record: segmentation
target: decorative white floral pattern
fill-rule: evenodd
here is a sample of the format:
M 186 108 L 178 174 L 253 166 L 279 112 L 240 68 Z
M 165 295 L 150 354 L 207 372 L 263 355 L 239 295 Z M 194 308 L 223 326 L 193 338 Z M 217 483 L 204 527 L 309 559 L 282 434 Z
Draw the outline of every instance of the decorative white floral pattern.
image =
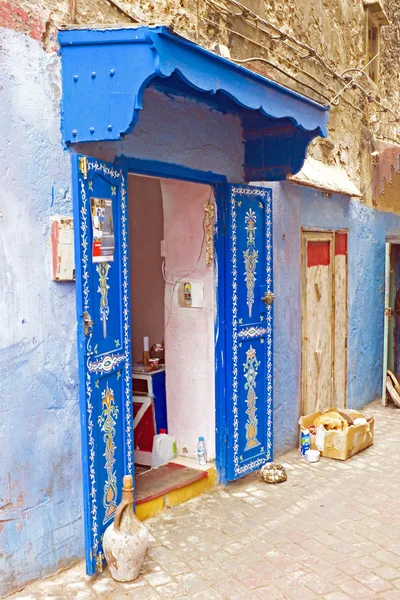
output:
M 97 489 L 95 463 L 95 442 L 93 434 L 93 423 L 92 384 L 90 371 L 87 368 L 85 380 L 85 388 L 87 419 L 87 428 L 89 452 L 88 460 L 89 462 L 89 475 L 91 515 L 92 547 L 92 556 L 96 557 L 98 552 L 99 545 L 98 522 Z M 80 207 L 81 222 L 80 226 L 82 282 L 83 302 L 83 307 L 85 312 L 89 312 L 89 296 L 90 292 L 89 281 L 90 277 L 89 273 L 88 264 L 89 259 L 88 252 L 88 219 L 87 198 L 84 181 L 80 178 L 81 209 Z M 86 344 L 86 351 L 88 358 L 92 352 L 91 344 L 92 333 L 89 333 Z
M 267 386 L 266 392 L 267 400 L 267 442 L 266 455 L 244 463 L 240 465 L 239 448 L 238 388 L 238 339 L 248 339 L 252 337 L 259 337 L 255 327 L 249 327 L 238 332 L 238 281 L 237 258 L 237 206 L 239 202 L 236 197 L 250 196 L 263 199 L 265 208 L 266 275 L 266 292 L 273 292 L 272 263 L 272 194 L 270 189 L 252 186 L 233 186 L 231 190 L 230 205 L 231 227 L 231 257 L 232 289 L 231 305 L 232 309 L 232 401 L 233 423 L 233 460 L 235 478 L 259 468 L 268 461 L 272 460 L 273 423 L 272 414 L 273 385 L 272 370 L 273 366 L 272 355 L 273 351 L 272 328 L 273 308 L 271 304 L 266 307 L 266 330 L 259 335 L 266 335 L 266 349 L 267 357 L 266 364 Z
M 258 369 L 261 364 L 257 357 L 255 348 L 251 345 L 250 346 L 246 353 L 246 361 L 244 364 L 245 389 L 247 392 L 247 399 L 246 397 L 247 408 L 246 413 L 248 416 L 247 422 L 245 426 L 247 443 L 243 451 L 247 451 L 261 445 L 257 438 L 258 429 L 257 408 L 256 382 L 258 373 Z
M 252 309 L 254 302 L 254 293 L 256 278 L 255 274 L 258 261 L 258 251 L 256 248 L 256 221 L 257 219 L 256 214 L 251 208 L 246 212 L 245 219 L 245 227 L 247 235 L 247 245 L 246 249 L 243 253 L 245 265 L 245 277 L 247 292 L 247 304 L 250 318 L 252 315 Z
M 110 286 L 108 284 L 108 272 L 111 267 L 110 263 L 106 262 L 98 263 L 96 269 L 99 275 L 99 281 L 98 292 L 100 295 L 100 313 L 101 319 L 103 326 L 103 336 L 105 340 L 107 337 L 107 322 L 110 311 L 108 301 L 108 291 Z
M 109 373 L 118 365 L 126 359 L 125 354 L 114 354 L 110 355 L 108 354 L 94 361 L 88 361 L 88 369 L 91 373 L 104 374 Z
M 117 477 L 114 469 L 115 461 L 115 451 L 116 447 L 114 439 L 116 432 L 115 427 L 119 412 L 114 400 L 114 393 L 107 383 L 106 388 L 102 393 L 102 411 L 98 418 L 98 423 L 103 433 L 103 438 L 105 445 L 105 450 L 103 455 L 106 460 L 104 467 L 107 473 L 107 479 L 104 486 L 103 499 L 103 504 L 105 511 L 103 525 L 109 521 L 114 515 L 117 505 Z
M 91 159 L 88 163 L 88 173 L 101 173 L 113 179 L 120 191 L 120 206 L 121 256 L 123 328 L 123 349 L 118 352 L 97 356 L 98 344 L 92 349 L 92 331 L 85 337 L 86 349 L 85 390 L 86 401 L 89 482 L 90 524 L 92 541 L 91 558 L 95 562 L 99 560 L 101 545 L 99 524 L 98 485 L 96 470 L 96 443 L 94 433 L 94 422 L 93 387 L 99 388 L 99 379 L 92 377 L 111 373 L 121 365 L 122 370 L 117 371 L 117 382 L 122 371 L 124 375 L 124 394 L 123 401 L 125 420 L 125 441 L 126 447 L 124 472 L 132 474 L 133 460 L 133 446 L 131 396 L 129 303 L 129 275 L 127 217 L 127 201 L 126 182 L 122 171 L 104 163 Z M 83 309 L 90 315 L 92 300 L 90 293 L 92 288 L 91 273 L 92 266 L 89 250 L 89 216 L 86 186 L 89 182 L 80 176 L 78 182 L 80 193 L 80 233 Z M 114 447 L 114 439 L 112 435 L 107 441 L 106 468 L 108 475 L 103 491 L 103 503 L 106 510 L 105 520 L 109 520 L 108 509 L 113 506 L 114 498 L 111 498 L 112 490 L 110 475 L 110 457 L 114 461 L 114 455 L 110 456 Z M 115 420 L 121 407 L 116 405 Z M 115 340 L 115 345 L 119 347 L 119 340 Z M 100 426 L 105 427 L 105 420 Z
M 233 187 L 231 191 L 231 205 L 230 209 L 231 215 L 231 255 L 232 277 L 232 303 L 231 307 L 232 313 L 232 402 L 233 424 L 233 441 L 234 469 L 236 474 L 239 467 L 238 445 L 239 435 L 238 404 L 238 334 L 237 330 L 238 326 L 238 307 L 237 284 L 237 226 L 236 197 L 236 193 L 240 192 L 240 188 Z
M 269 328 L 265 328 L 256 326 L 251 326 L 240 330 L 239 329 L 238 336 L 241 339 L 249 339 L 262 336 L 267 335 L 270 330 Z
M 273 305 L 267 305 L 267 312 L 266 319 L 268 328 L 267 341 L 267 451 L 266 458 L 267 462 L 273 460 L 273 338 L 272 334 L 273 316 Z M 272 218 L 272 190 L 266 189 L 267 193 L 265 206 L 266 220 L 266 282 L 267 292 L 273 292 L 273 241 Z
M 121 171 L 116 169 L 112 165 L 108 165 L 102 162 L 99 162 L 96 160 L 93 161 L 89 160 L 88 165 L 88 171 L 93 170 L 91 171 L 100 172 L 112 178 L 118 179 L 121 175 Z
M 124 175 L 121 171 L 121 226 L 122 248 L 122 276 L 123 281 L 122 285 L 123 289 L 123 334 L 125 358 L 124 372 L 125 386 L 125 419 L 127 470 L 129 474 L 132 474 L 133 460 L 133 442 L 132 429 L 133 425 L 131 409 L 132 404 L 131 381 L 130 348 L 131 341 L 130 336 L 129 290 L 129 259 L 128 236 L 127 226 L 128 222 L 127 207 L 127 197 L 125 179 Z

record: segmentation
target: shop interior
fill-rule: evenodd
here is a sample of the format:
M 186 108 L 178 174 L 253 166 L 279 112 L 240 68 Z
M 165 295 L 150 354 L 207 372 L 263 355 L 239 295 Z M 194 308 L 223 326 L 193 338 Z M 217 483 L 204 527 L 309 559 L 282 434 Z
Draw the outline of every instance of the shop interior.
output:
M 207 232 L 207 211 L 205 205 L 214 207 L 213 189 L 209 186 L 190 182 L 136 175 L 129 175 L 129 242 L 130 248 L 132 369 L 136 495 L 137 505 L 207 476 L 207 469 L 215 458 L 215 402 L 214 357 L 215 290 L 214 265 L 206 260 Z M 199 436 L 205 439 L 198 452 Z M 203 445 L 206 450 L 207 464 L 204 463 Z

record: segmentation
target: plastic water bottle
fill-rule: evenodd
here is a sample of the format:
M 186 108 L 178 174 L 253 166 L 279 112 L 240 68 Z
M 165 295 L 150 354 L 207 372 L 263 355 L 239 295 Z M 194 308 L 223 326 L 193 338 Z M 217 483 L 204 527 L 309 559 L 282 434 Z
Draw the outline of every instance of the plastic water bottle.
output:
M 197 458 L 198 464 L 202 466 L 206 465 L 207 461 L 207 455 L 205 441 L 203 436 L 200 436 L 199 439 L 197 446 Z
M 300 440 L 300 450 L 303 457 L 305 456 L 306 451 L 310 449 L 310 444 L 311 440 L 310 437 L 310 433 L 308 429 L 303 429 L 302 431 L 301 429 Z
M 175 458 L 177 453 L 176 442 L 175 438 L 171 435 L 167 434 L 165 429 L 160 429 L 160 433 L 154 436 L 153 441 L 153 446 L 151 458 L 151 468 L 157 467 L 166 463 Z

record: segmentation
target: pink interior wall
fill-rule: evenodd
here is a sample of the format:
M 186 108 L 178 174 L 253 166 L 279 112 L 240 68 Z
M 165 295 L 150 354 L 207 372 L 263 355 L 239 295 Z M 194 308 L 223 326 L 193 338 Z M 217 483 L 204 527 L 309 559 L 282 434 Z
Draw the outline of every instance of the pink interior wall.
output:
M 205 264 L 205 243 L 198 266 L 185 280 L 204 282 L 204 308 L 183 308 L 178 305 L 178 293 L 179 285 L 175 286 L 172 299 L 173 285 L 167 284 L 165 288 L 165 323 L 168 324 L 165 334 L 166 348 L 166 375 L 168 420 L 169 432 L 176 437 L 179 451 L 186 447 L 190 456 L 195 456 L 198 436 L 205 436 L 209 458 L 215 458 L 215 407 L 214 328 L 215 302 L 214 268 Z M 164 211 L 164 233 L 166 260 L 166 279 L 172 283 L 193 269 L 198 259 L 203 239 L 204 204 L 210 199 L 211 188 L 205 185 L 171 180 L 161 180 Z
M 138 361 L 143 359 L 143 336 L 150 336 L 150 344 L 162 341 L 164 337 L 164 282 L 161 271 L 162 261 L 160 249 L 160 243 L 163 238 L 163 205 L 160 180 L 144 177 L 130 175 L 128 179 L 129 183 L 129 212 L 131 279 L 131 311 L 132 345 L 133 360 Z

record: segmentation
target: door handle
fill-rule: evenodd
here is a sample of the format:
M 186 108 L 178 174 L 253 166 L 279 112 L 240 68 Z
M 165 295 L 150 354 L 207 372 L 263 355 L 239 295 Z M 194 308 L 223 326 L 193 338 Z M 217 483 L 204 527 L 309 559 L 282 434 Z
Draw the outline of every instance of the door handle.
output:
M 93 326 L 93 319 L 92 321 L 89 314 L 86 310 L 83 314 L 84 330 L 84 334 L 87 335 L 88 335 L 91 330 Z
M 264 305 L 271 305 L 274 301 L 275 297 L 274 293 L 270 292 L 266 292 L 264 296 L 260 299 L 266 304 Z
M 385 317 L 392 318 L 394 314 L 394 310 L 390 307 L 385 307 L 384 314 Z

